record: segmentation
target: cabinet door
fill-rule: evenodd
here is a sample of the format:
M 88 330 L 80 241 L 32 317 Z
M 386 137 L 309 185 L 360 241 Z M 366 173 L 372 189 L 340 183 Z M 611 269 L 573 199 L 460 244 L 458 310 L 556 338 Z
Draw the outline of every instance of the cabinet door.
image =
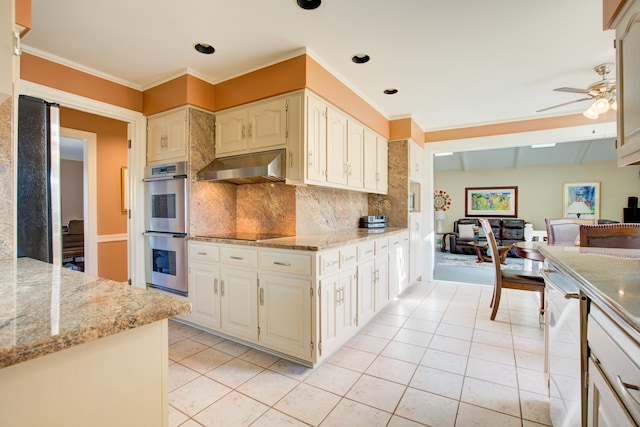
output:
M 401 234 L 403 235 L 393 236 L 390 239 L 389 264 L 389 298 L 391 299 L 397 296 L 407 287 L 408 281 L 408 272 L 407 268 L 408 262 L 408 249 L 409 243 L 408 236 Z M 406 236 L 406 244 L 404 240 Z
M 221 286 L 220 290 L 221 302 L 221 327 L 223 331 L 237 337 L 251 341 L 256 341 L 258 334 L 258 296 L 257 273 L 233 268 L 223 267 L 221 270 Z
M 364 185 L 364 127 L 358 123 L 350 119 L 347 124 L 347 184 L 350 188 L 357 189 L 362 189 Z
M 409 141 L 409 176 L 412 181 L 418 182 L 422 182 L 422 168 L 421 164 L 422 160 L 422 148 L 416 143 L 412 141 Z
M 382 309 L 389 301 L 389 265 L 388 252 L 384 252 L 381 256 L 376 257 L 375 262 L 374 278 L 375 282 L 375 293 L 374 304 L 376 312 Z
M 614 391 L 602 373 L 597 364 L 590 358 L 588 364 L 589 380 L 588 391 L 589 389 L 588 398 L 587 425 L 591 426 L 606 427 L 630 427 L 638 425 L 632 419 Z
M 192 321 L 202 326 L 217 330 L 220 329 L 220 281 L 219 266 L 206 263 L 194 262 L 190 260 L 189 267 L 189 299 L 192 306 L 192 310 L 188 317 Z
M 332 184 L 347 185 L 347 161 L 346 157 L 347 141 L 347 116 L 332 107 L 327 107 L 327 182 Z
M 381 137 L 377 137 L 376 152 L 376 192 L 380 194 L 387 194 L 388 190 L 388 141 Z
M 421 213 L 410 214 L 410 261 L 409 265 L 410 273 L 409 278 L 410 283 L 416 282 L 422 273 L 422 264 L 421 260 L 422 248 L 421 221 Z
M 311 338 L 311 298 L 312 288 L 311 281 L 302 279 L 268 274 L 260 274 L 259 301 L 259 342 L 268 347 L 309 361 L 312 355 Z
M 287 102 L 286 98 L 282 97 L 276 99 L 258 103 L 249 107 L 248 112 L 248 148 L 252 150 L 259 150 L 281 148 L 286 147 L 287 137 Z
M 164 117 L 157 117 L 155 118 L 148 118 L 147 123 L 147 162 L 155 162 L 162 159 L 165 151 L 166 140 L 165 137 L 165 121 Z
M 306 122 L 307 126 L 306 135 L 307 152 L 306 181 L 313 183 L 322 183 L 326 181 L 327 145 L 327 104 L 315 97 L 311 96 L 307 96 L 307 111 Z
M 186 160 L 187 152 L 187 109 L 183 109 L 169 114 L 165 117 L 166 121 L 166 126 L 167 144 L 164 159 L 169 160 L 177 159 L 181 158 Z
M 375 312 L 375 307 L 374 303 L 375 293 L 374 268 L 374 260 L 370 260 L 360 264 L 358 267 L 358 311 L 357 320 L 358 326 L 362 325 L 369 321 L 373 316 Z
M 357 268 L 352 268 L 341 271 L 340 276 L 339 288 L 340 294 L 340 303 L 338 313 L 336 317 L 336 321 L 339 337 L 350 338 L 357 323 Z
M 617 147 L 618 151 L 618 165 L 637 164 L 640 160 L 640 87 L 637 83 L 637 77 L 640 73 L 640 13 L 640 2 L 636 2 L 625 14 L 632 18 L 623 20 L 621 26 L 616 30 L 617 38 L 616 42 L 617 62 L 616 66 L 617 72 L 617 96 L 618 106 L 617 115 L 618 137 Z
M 303 184 L 305 175 L 304 170 L 305 163 L 304 158 L 305 149 L 304 148 L 304 119 L 303 96 L 300 92 L 287 97 L 288 110 L 287 113 L 287 144 L 286 175 L 287 183 L 292 184 Z
M 337 273 L 319 280 L 320 298 L 320 339 L 321 347 L 320 355 L 329 354 L 336 350 L 339 345 L 337 341 L 339 329 L 338 324 L 340 322 L 339 315 L 340 288 L 339 277 Z
M 377 142 L 377 138 L 376 134 L 365 128 L 364 139 L 363 166 L 364 182 L 364 189 L 370 192 L 377 192 L 377 157 L 378 153 Z
M 246 134 L 247 110 L 244 108 L 216 114 L 216 139 L 215 156 L 218 157 L 233 154 L 247 149 L 248 145 Z

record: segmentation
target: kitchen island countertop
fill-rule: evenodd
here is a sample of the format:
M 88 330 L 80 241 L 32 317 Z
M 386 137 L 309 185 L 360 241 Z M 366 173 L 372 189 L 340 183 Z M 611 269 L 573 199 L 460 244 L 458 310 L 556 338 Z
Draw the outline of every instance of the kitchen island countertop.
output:
M 0 260 L 0 369 L 68 348 L 145 325 L 190 311 L 190 304 L 185 300 L 86 274 L 27 258 Z
M 329 233 L 309 234 L 284 237 L 253 241 L 229 239 L 221 237 L 199 236 L 192 236 L 188 238 L 189 240 L 216 243 L 228 243 L 249 246 L 296 250 L 317 251 L 345 245 L 376 238 L 383 237 L 409 230 L 406 228 L 394 228 L 388 227 L 383 229 L 372 229 L 373 231 L 369 231 L 366 229 L 359 229 Z
M 624 249 L 585 247 L 541 246 L 539 250 L 555 267 L 578 282 L 584 293 L 590 298 L 596 301 L 606 309 L 620 317 L 631 329 L 632 334 L 640 337 L 640 250 L 632 249 Z

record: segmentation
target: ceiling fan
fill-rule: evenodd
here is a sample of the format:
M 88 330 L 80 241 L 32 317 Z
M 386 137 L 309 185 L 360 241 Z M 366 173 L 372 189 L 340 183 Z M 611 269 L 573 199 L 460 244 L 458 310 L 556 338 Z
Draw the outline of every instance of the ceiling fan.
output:
M 585 89 L 566 87 L 555 88 L 554 91 L 576 93 L 588 95 L 587 97 L 572 101 L 537 110 L 537 112 L 541 112 L 574 103 L 592 100 L 593 101 L 589 108 L 583 112 L 584 116 L 591 119 L 597 119 L 599 115 L 605 113 L 610 109 L 617 110 L 616 89 L 616 83 L 615 79 L 607 79 L 607 75 L 610 73 L 613 63 L 604 63 L 594 67 L 594 71 L 603 78 L 602 79 L 590 85 Z

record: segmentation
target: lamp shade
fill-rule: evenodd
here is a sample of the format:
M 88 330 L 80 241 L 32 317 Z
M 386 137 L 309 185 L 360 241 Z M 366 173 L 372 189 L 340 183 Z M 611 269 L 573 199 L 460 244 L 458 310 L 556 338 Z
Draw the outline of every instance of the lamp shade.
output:
M 442 210 L 436 210 L 434 214 L 435 219 L 438 220 L 444 220 L 446 217 L 446 215 L 444 211 Z
M 583 214 L 591 214 L 591 210 L 584 202 L 580 201 L 574 201 L 567 209 L 567 214 L 576 214 L 578 218 Z

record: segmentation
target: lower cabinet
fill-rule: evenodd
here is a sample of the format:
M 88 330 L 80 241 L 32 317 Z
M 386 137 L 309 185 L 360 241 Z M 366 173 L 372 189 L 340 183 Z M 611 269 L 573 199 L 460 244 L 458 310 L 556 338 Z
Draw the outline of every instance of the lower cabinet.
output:
M 221 312 L 221 330 L 236 337 L 252 341 L 256 341 L 258 337 L 258 287 L 257 272 L 223 266 L 221 269 L 221 286 L 220 290 Z
M 190 241 L 188 246 L 189 277 L 189 297 L 193 311 L 183 318 L 188 322 L 216 331 L 250 345 L 255 345 L 308 364 L 313 365 L 327 358 L 344 344 L 397 294 L 406 282 L 407 273 L 403 240 L 404 234 L 400 233 L 393 238 L 383 237 L 324 251 L 310 251 L 261 248 L 239 245 Z
M 312 284 L 310 280 L 289 277 L 270 274 L 260 274 L 259 279 L 258 309 L 259 313 L 259 339 L 260 344 L 281 352 L 304 359 L 310 359 L 313 350 L 311 334 L 312 328 L 311 321 L 312 291 Z

